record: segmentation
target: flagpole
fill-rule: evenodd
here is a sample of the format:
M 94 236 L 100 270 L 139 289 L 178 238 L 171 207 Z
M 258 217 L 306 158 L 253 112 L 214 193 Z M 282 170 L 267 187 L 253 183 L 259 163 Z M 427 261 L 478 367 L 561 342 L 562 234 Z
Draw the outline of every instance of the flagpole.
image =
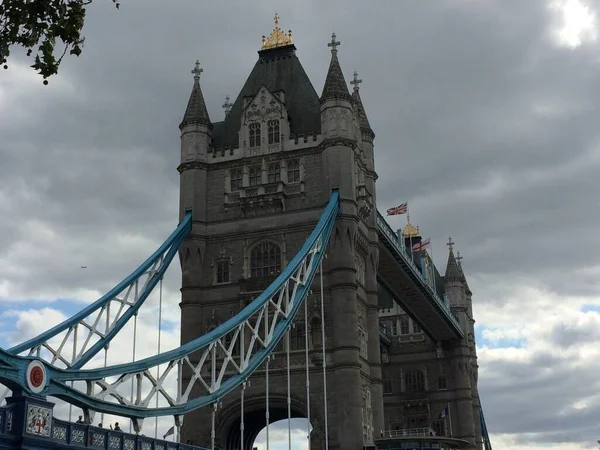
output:
M 453 435 L 452 428 L 452 424 L 450 408 L 450 403 L 447 404 L 448 412 L 448 421 L 449 425 L 450 437 L 454 436 Z
M 430 257 L 432 265 L 432 269 L 431 267 L 432 272 L 433 284 L 433 289 L 435 293 L 437 293 L 436 286 L 436 272 L 435 263 L 433 257 L 433 252 L 432 248 L 433 246 L 430 237 L 430 253 L 431 253 Z
M 413 234 L 410 228 L 409 229 L 409 238 L 410 254 L 411 260 L 414 262 L 413 250 L 412 245 L 412 240 Z M 410 222 L 410 216 L 408 208 L 408 205 L 407 207 L 407 226 Z

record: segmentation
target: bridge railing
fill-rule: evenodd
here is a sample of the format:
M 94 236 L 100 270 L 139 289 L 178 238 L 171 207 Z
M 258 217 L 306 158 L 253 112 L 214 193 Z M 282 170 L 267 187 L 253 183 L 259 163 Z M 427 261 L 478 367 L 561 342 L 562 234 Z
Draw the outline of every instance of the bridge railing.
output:
M 436 436 L 435 431 L 430 428 L 415 428 L 413 429 L 386 430 L 381 433 L 381 437 L 389 437 L 393 438 L 400 437 L 429 437 Z
M 403 245 L 400 245 L 398 236 L 378 210 L 377 215 L 377 226 L 408 267 L 412 270 L 413 274 L 419 279 L 431 297 L 440 307 L 443 311 L 447 312 L 447 316 L 460 330 L 460 326 L 454 313 L 446 302 L 442 299 L 434 289 L 433 280 L 428 280 L 423 274 L 421 269 L 416 265 L 411 256 Z

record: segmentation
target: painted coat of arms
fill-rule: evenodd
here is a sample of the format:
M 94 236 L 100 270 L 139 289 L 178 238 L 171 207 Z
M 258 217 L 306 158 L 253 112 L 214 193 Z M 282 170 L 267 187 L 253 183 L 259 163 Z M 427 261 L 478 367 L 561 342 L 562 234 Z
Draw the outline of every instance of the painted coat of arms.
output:
M 50 437 L 50 429 L 52 417 L 51 409 L 37 406 L 35 405 L 28 405 L 28 409 L 26 427 L 26 433 L 47 437 Z

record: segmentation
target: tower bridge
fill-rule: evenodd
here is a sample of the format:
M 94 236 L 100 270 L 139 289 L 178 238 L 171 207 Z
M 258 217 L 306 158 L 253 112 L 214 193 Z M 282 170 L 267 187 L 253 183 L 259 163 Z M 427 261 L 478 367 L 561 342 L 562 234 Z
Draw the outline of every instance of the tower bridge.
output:
M 198 62 L 194 66 L 192 91 L 181 123 L 180 224 L 152 256 L 107 294 L 71 318 L 35 338 L 0 353 L 0 381 L 10 389 L 0 413 L 0 448 L 57 448 L 90 447 L 108 450 L 186 450 L 193 447 L 250 450 L 260 430 L 279 420 L 288 419 L 289 445 L 291 449 L 291 418 L 304 417 L 310 422 L 306 438 L 311 449 L 416 448 L 491 449 L 477 387 L 477 365 L 471 291 L 450 239 L 447 265 L 443 277 L 437 270 L 416 227 L 408 222 L 403 231 L 395 233 L 377 209 L 374 134 L 361 98 L 358 76 L 355 72 L 351 94 L 338 59 L 340 42 L 334 34 L 328 45 L 332 55 L 321 95 L 317 94 L 297 56 L 291 33 L 282 31 L 276 15 L 274 32 L 264 39 L 256 64 L 233 103 L 226 96 L 224 120 L 211 121 L 200 84 L 203 71 Z M 135 358 L 135 336 L 131 363 L 106 364 L 112 340 L 128 326 L 136 327 L 138 311 L 153 292 L 162 289 L 162 277 L 177 252 L 181 263 L 181 347 L 143 359 Z M 98 413 L 120 416 L 131 422 L 130 433 L 91 426 Z M 55 418 L 52 398 L 61 399 L 83 413 L 81 424 Z M 160 440 L 155 422 L 154 438 L 143 435 L 149 418 L 173 416 L 173 428 Z M 104 366 L 97 366 L 104 352 Z

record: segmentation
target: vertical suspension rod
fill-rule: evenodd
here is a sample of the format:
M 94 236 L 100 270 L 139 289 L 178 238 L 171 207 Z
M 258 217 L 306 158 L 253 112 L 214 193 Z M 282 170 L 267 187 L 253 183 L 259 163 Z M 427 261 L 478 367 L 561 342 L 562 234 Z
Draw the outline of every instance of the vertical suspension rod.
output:
M 311 418 L 310 409 L 310 380 L 309 357 L 309 346 L 308 323 L 308 295 L 305 300 L 304 307 L 304 319 L 305 341 L 305 356 L 306 378 L 306 391 L 307 413 L 307 433 L 308 449 L 312 448 L 311 447 L 311 429 L 310 416 Z
M 75 361 L 77 354 L 77 340 L 78 328 L 78 324 L 76 324 L 73 329 L 73 345 L 72 360 L 71 364 L 75 363 Z M 73 404 L 69 403 L 69 422 L 72 422 L 72 405 Z M 70 385 L 72 389 L 74 385 L 74 381 L 71 381 Z
M 159 303 L 158 326 L 158 333 L 157 354 L 160 355 L 161 351 L 161 337 L 162 315 L 162 297 L 163 283 L 163 279 L 161 276 L 159 284 Z M 158 416 L 155 419 L 155 439 L 157 439 L 158 433 Z M 159 390 L 157 385 L 156 396 L 156 409 L 159 405 Z M 160 373 L 160 364 L 157 367 L 157 375 L 156 380 L 157 384 L 159 383 Z
M 288 423 L 288 450 L 291 450 L 291 387 L 290 361 L 290 338 L 291 326 L 289 326 L 286 335 L 286 352 L 287 380 L 287 401 Z M 288 298 L 288 305 L 286 308 L 289 315 L 289 296 Z
M 108 334 L 110 322 L 110 308 L 111 302 L 109 301 L 106 308 L 106 322 L 105 335 Z M 109 344 L 107 342 L 107 344 L 104 348 L 104 368 L 106 368 L 107 364 L 107 356 L 108 348 Z M 103 427 L 105 426 L 104 421 L 104 413 L 101 413 L 101 422 Z
M 322 259 L 319 266 L 320 280 L 321 323 L 322 345 L 322 356 L 323 378 L 324 400 L 324 416 L 325 438 L 325 450 L 328 450 L 328 419 L 327 396 L 326 356 L 325 341 L 325 322 L 324 299 L 324 292 L 322 266 Z
M 134 314 L 134 322 L 133 339 L 133 343 L 132 362 L 136 361 L 135 360 L 136 354 L 136 348 L 137 328 L 137 310 Z M 130 399 L 132 405 L 133 403 L 134 393 L 135 377 L 132 377 L 131 384 L 131 394 Z M 130 418 L 129 429 L 130 434 L 132 430 L 132 421 Z M 135 294 L 137 299 L 137 280 L 135 286 L 136 293 Z
M 266 360 L 266 391 L 265 395 L 266 401 L 266 411 L 265 415 L 266 423 L 266 450 L 269 450 L 269 394 L 269 363 L 271 356 L 270 354 Z M 271 342 L 268 338 L 269 328 L 269 308 L 268 303 L 265 307 L 265 341 L 267 345 Z

